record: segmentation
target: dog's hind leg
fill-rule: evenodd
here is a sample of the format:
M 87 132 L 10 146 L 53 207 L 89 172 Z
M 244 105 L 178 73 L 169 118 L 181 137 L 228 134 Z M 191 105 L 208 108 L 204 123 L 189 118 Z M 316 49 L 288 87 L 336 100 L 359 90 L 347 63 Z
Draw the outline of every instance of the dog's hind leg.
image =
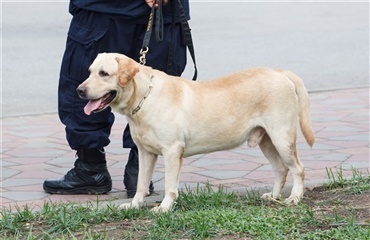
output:
M 165 166 L 165 196 L 163 200 L 159 206 L 152 209 L 152 211 L 157 212 L 166 212 L 170 210 L 178 197 L 178 188 L 179 182 L 180 172 L 182 165 L 183 160 L 182 157 L 184 150 L 183 144 L 176 144 L 169 148 L 163 151 L 164 162 Z
M 304 176 L 305 178 L 304 170 L 304 166 L 300 160 L 297 154 L 296 148 L 296 144 L 295 143 L 290 146 L 290 150 L 291 154 L 287 159 L 287 164 L 291 170 L 293 177 L 293 187 L 291 193 L 291 195 L 284 201 L 288 204 L 293 204 L 291 203 L 297 204 L 303 198 L 304 188 Z
M 297 204 L 301 200 L 303 196 L 304 182 L 304 167 L 297 155 L 296 146 L 296 129 L 292 128 L 291 132 L 288 131 L 284 134 L 281 130 L 279 133 L 275 133 L 275 138 L 271 136 L 272 141 L 284 165 L 289 168 L 292 174 L 293 180 L 293 187 L 290 196 L 284 201 L 288 204 L 293 204 L 291 203 Z
M 266 193 L 262 195 L 262 198 L 266 199 L 273 198 L 271 199 L 276 199 L 280 197 L 281 190 L 284 186 L 286 181 L 287 174 L 289 170 L 287 166 L 285 166 L 280 157 L 275 147 L 272 143 L 270 137 L 266 134 L 265 134 L 259 145 L 262 151 L 265 156 L 269 161 L 274 171 L 274 184 L 272 192 Z
M 137 191 L 131 203 L 129 203 L 121 204 L 120 207 L 125 208 L 138 208 L 143 202 L 148 193 L 148 189 L 154 170 L 157 159 L 157 155 L 149 152 L 145 150 L 138 145 L 139 155 L 139 169 L 137 187 Z

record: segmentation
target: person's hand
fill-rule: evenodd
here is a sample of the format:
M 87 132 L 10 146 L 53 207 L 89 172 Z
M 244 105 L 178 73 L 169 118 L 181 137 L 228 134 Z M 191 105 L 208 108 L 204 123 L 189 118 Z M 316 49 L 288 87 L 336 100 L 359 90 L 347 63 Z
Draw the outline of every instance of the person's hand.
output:
M 157 8 L 158 6 L 158 4 L 159 0 L 145 0 L 145 1 L 149 7 L 153 7 L 153 3 L 154 5 L 154 7 Z M 163 6 L 167 4 L 168 2 L 168 0 L 163 0 L 162 2 Z

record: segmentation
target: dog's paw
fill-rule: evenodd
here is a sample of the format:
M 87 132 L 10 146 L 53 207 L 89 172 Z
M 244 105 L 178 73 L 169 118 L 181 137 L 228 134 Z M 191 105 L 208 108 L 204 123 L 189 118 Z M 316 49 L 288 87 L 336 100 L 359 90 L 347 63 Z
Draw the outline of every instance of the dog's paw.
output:
M 261 198 L 265 200 L 271 200 L 269 201 L 274 200 L 275 200 L 279 198 L 279 196 L 274 196 L 272 192 L 268 192 L 270 193 L 266 193 L 262 194 Z
M 280 195 L 278 196 L 274 196 L 273 193 L 266 193 L 261 196 L 261 198 L 267 201 L 273 202 L 279 204 L 283 206 L 287 206 L 287 205 L 284 201 L 280 200 L 281 196 Z
M 124 203 L 119 206 L 119 208 L 124 209 L 132 209 L 139 208 L 139 205 L 137 204 L 133 204 L 132 202 L 130 203 Z
M 295 196 L 290 196 L 290 197 L 284 200 L 285 204 L 290 205 L 298 205 L 299 201 L 300 203 L 301 197 Z
M 170 208 L 168 208 L 161 206 L 155 206 L 157 207 L 153 207 L 151 210 L 152 212 L 157 213 L 164 213 L 170 211 Z

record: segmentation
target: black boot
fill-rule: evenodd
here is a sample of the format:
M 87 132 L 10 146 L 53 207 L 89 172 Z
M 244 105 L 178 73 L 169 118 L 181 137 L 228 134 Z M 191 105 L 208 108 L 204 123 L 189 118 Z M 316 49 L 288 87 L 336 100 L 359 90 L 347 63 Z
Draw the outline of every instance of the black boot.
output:
M 112 188 L 112 181 L 109 173 L 107 169 L 105 156 L 104 149 L 84 149 L 82 150 L 77 150 L 77 158 L 74 165 L 75 167 L 68 172 L 63 178 L 55 180 L 51 179 L 45 180 L 43 186 L 45 192 L 57 194 L 101 194 L 109 192 Z
M 129 155 L 128 161 L 125 168 L 124 177 L 124 184 L 127 191 L 128 198 L 133 198 L 136 193 L 137 188 L 138 174 L 139 169 L 138 160 L 138 149 L 136 148 L 132 148 Z M 153 193 L 154 191 L 154 187 L 152 182 L 151 180 L 149 187 L 149 195 Z

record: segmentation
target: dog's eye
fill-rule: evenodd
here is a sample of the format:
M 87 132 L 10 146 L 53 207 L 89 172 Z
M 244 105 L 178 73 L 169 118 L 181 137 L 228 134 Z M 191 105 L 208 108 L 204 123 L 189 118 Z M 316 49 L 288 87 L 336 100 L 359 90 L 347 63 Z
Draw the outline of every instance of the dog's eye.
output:
M 105 77 L 110 75 L 106 72 L 102 70 L 100 71 L 99 72 L 99 76 L 104 77 Z

